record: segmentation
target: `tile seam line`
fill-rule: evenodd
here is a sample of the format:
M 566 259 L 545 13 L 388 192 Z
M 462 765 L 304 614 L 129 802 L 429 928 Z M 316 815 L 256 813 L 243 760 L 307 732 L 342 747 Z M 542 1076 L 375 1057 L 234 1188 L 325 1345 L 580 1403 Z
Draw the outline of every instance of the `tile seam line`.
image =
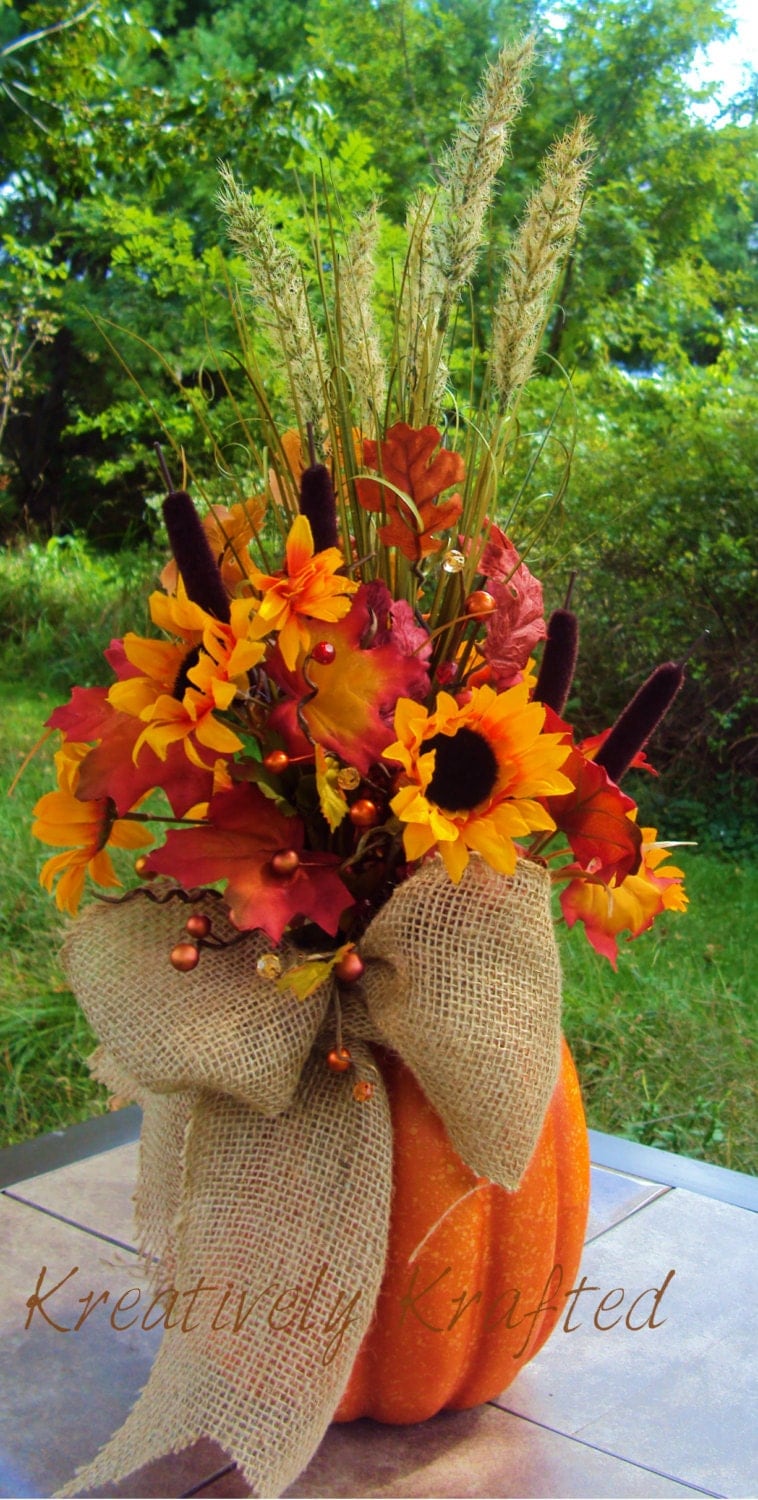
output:
M 655 1476 L 680 1485 L 708 1497 L 712 1500 L 727 1500 L 721 1491 L 713 1491 L 684 1478 L 658 1469 L 584 1439 L 573 1433 L 567 1432 L 507 1407 L 498 1405 L 494 1400 L 488 1404 L 532 1425 L 585 1447 L 604 1456 L 612 1458 Z
M 2 1189 L 2 1196 L 31 1208 L 57 1221 L 107 1243 L 136 1255 L 138 1251 L 136 1246 L 112 1236 L 84 1225 L 77 1221 L 59 1212 L 36 1203 L 9 1189 Z
M 181 1500 L 191 1500 L 191 1497 L 201 1496 L 204 1490 L 210 1485 L 233 1472 L 238 1471 L 238 1465 L 233 1461 L 231 1461 L 216 1471 L 207 1478 L 197 1483 L 187 1490 L 183 1491 Z
M 606 1225 L 584 1241 L 586 1246 L 593 1243 L 614 1229 L 627 1222 L 632 1217 L 642 1212 L 676 1189 L 666 1185 L 660 1185 L 660 1189 L 647 1198 L 641 1203 L 636 1205 L 621 1217 Z

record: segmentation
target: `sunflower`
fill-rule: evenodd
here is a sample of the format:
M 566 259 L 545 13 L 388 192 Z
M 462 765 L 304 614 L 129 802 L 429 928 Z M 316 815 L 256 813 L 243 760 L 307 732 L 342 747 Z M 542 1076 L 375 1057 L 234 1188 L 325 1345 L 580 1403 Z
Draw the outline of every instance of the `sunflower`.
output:
M 351 608 L 350 596 L 356 592 L 358 584 L 345 576 L 337 576 L 337 570 L 344 567 L 344 559 L 338 548 L 330 547 L 315 553 L 311 526 L 306 516 L 298 515 L 290 530 L 285 549 L 286 567 L 284 573 L 269 576 L 251 566 L 249 573 L 250 581 L 264 595 L 257 615 L 262 628 L 264 624 L 269 632 L 278 632 L 278 646 L 288 671 L 294 670 L 301 646 L 308 644 L 310 638 L 307 621 L 311 619 L 332 623 L 342 620 Z
M 115 806 L 110 798 L 83 801 L 76 796 L 81 764 L 92 748 L 88 744 L 65 743 L 55 757 L 59 789 L 43 796 L 34 807 L 33 835 L 48 844 L 73 846 L 47 860 L 40 873 L 40 883 L 51 892 L 56 878 L 60 876 L 55 894 L 56 903 L 59 909 L 76 915 L 87 873 L 101 886 L 120 886 L 105 845 L 131 850 L 150 844 L 153 837 L 141 825 L 115 817 Z
M 231 601 L 229 625 L 217 620 L 181 593 L 174 597 L 156 593 L 150 597 L 150 611 L 153 622 L 180 640 L 164 641 L 126 634 L 123 644 L 125 655 L 137 673 L 112 685 L 107 698 L 114 708 L 145 721 L 145 727 L 134 744 L 134 761 L 145 743 L 164 761 L 170 744 L 182 740 L 187 757 L 196 765 L 207 768 L 199 749 L 224 757 L 240 749 L 243 741 L 227 726 L 215 718 L 215 713 L 229 708 L 237 693 L 247 685 L 247 672 L 264 657 L 265 643 L 256 637 L 255 602 L 245 598 Z
M 470 849 L 476 851 L 495 869 L 506 875 L 514 872 L 517 854 L 514 838 L 539 830 L 551 831 L 556 825 L 538 798 L 573 790 L 571 782 L 559 770 L 569 751 L 559 734 L 542 734 L 545 713 L 541 705 L 528 702 L 528 687 L 525 682 L 499 694 L 487 685 L 472 689 L 469 701 L 459 705 L 450 694 L 439 692 L 433 712 L 405 697 L 398 700 L 394 722 L 398 739 L 382 753 L 403 766 L 399 788 L 390 805 L 404 826 L 403 845 L 409 861 L 418 860 L 437 846 L 452 880 L 458 883 L 468 862 Z

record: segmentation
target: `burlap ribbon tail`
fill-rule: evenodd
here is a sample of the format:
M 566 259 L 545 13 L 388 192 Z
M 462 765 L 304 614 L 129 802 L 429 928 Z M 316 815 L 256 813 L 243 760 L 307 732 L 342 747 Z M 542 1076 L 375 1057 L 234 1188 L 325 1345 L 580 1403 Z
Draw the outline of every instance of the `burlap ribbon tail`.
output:
M 392 1127 L 388 1097 L 373 1068 L 372 1041 L 395 1050 L 412 1070 L 464 1162 L 478 1175 L 513 1190 L 529 1163 L 558 1073 L 560 1042 L 560 974 L 550 911 L 548 875 L 536 864 L 520 860 L 513 877 L 501 877 L 475 856 L 457 887 L 434 859 L 396 890 L 360 941 L 366 972 L 343 1009 L 344 1035 L 360 1076 L 372 1078 L 374 1095 L 362 1105 L 352 1097 L 355 1074 L 333 1075 L 324 1064 L 336 1036 L 329 984 L 302 1003 L 257 975 L 256 962 L 272 946 L 259 932 L 237 945 L 202 954 L 197 970 L 181 976 L 167 962 L 189 909 L 172 900 L 161 906 L 146 899 L 90 906 L 69 935 L 64 959 L 71 985 L 101 1041 L 93 1067 L 112 1090 L 134 1097 L 144 1110 L 136 1212 L 141 1248 L 153 1261 L 154 1284 L 163 1288 L 217 1288 L 213 1327 L 202 1314 L 167 1328 L 147 1384 L 125 1424 L 60 1495 L 76 1495 L 128 1475 L 147 1462 L 207 1436 L 228 1451 L 257 1495 L 278 1496 L 309 1462 L 333 1416 L 374 1313 L 386 1259 L 392 1184 Z M 206 894 L 193 909 L 210 913 L 218 936 L 232 937 L 218 900 Z M 303 957 L 285 946 L 279 949 L 284 968 Z

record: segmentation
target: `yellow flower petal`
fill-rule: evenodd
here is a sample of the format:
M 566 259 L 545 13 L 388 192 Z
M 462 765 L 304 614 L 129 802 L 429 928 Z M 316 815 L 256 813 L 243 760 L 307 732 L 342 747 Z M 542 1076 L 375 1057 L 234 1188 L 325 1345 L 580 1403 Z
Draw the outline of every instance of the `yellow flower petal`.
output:
M 297 516 L 291 528 L 287 539 L 285 552 L 287 573 L 291 577 L 303 570 L 313 558 L 314 552 L 313 537 L 309 519 L 303 514 Z
M 469 854 L 464 842 L 459 838 L 453 843 L 446 843 L 440 844 L 440 853 L 445 864 L 449 876 L 454 883 L 458 884 L 469 862 Z

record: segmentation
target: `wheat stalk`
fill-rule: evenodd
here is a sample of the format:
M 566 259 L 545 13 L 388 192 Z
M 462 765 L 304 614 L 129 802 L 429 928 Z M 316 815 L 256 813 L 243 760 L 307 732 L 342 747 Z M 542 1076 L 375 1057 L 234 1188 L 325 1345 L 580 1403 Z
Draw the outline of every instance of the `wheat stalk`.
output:
M 403 415 L 413 424 L 422 425 L 445 387 L 448 374 L 447 367 L 438 355 L 432 378 L 430 383 L 430 362 L 434 346 L 440 306 L 441 284 L 435 249 L 432 225 L 436 199 L 431 192 L 422 191 L 411 202 L 406 219 L 408 246 L 399 298 L 397 356 L 399 383 L 399 401 Z M 425 398 L 431 382 L 431 404 Z

